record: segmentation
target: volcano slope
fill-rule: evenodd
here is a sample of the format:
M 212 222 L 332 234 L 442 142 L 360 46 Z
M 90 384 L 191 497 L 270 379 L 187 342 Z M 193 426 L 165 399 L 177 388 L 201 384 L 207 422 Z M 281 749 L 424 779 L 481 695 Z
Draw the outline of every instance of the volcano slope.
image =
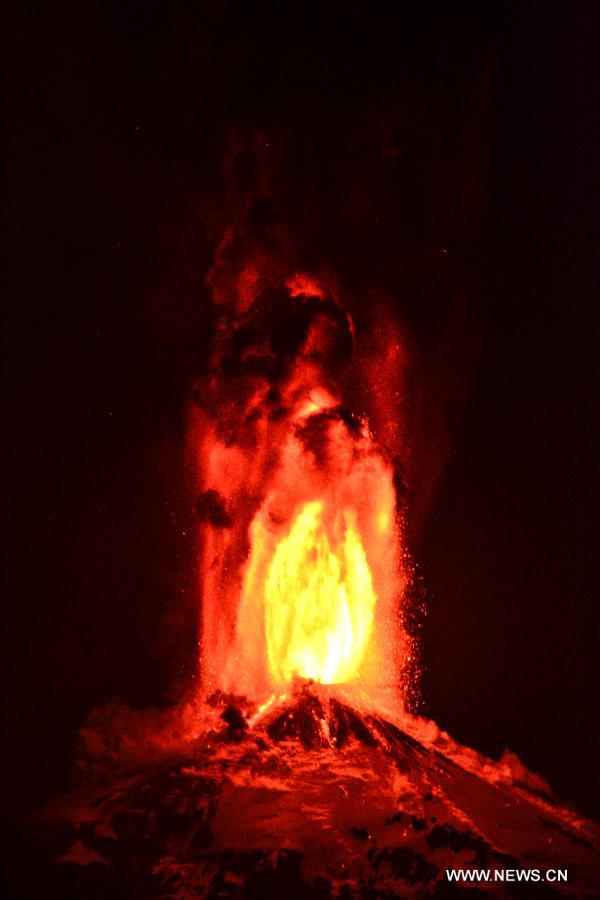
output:
M 304 686 L 258 712 L 241 698 L 214 695 L 196 716 L 194 728 L 173 725 L 179 712 L 159 729 L 138 719 L 116 739 L 118 711 L 109 709 L 103 721 L 113 721 L 110 739 L 97 720 L 84 731 L 88 760 L 80 785 L 70 794 L 57 799 L 27 821 L 28 847 L 13 876 L 15 896 L 64 898 L 287 898 L 366 898 L 480 896 L 600 896 L 600 828 L 558 804 L 543 781 L 525 769 L 508 751 L 497 763 L 457 744 L 426 720 L 407 717 L 394 721 L 314 686 Z M 568 869 L 568 882 L 559 884 L 449 882 L 445 870 L 470 868 L 505 871 L 527 869 Z

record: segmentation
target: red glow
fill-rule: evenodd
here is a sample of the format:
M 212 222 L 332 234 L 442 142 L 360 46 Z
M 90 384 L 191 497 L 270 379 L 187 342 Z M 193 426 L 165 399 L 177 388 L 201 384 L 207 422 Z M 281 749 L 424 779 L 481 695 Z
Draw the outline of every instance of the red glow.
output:
M 400 623 L 400 610 L 406 579 L 402 563 L 402 531 L 397 515 L 392 465 L 371 434 L 367 422 L 342 412 L 342 396 L 332 379 L 330 360 L 338 340 L 330 310 L 334 301 L 323 299 L 323 311 L 311 310 L 312 321 L 285 377 L 277 382 L 277 408 L 273 409 L 273 382 L 267 375 L 250 373 L 236 391 L 213 377 L 210 389 L 228 398 L 222 416 L 232 424 L 225 428 L 223 418 L 198 410 L 192 439 L 200 490 L 219 499 L 223 512 L 204 523 L 201 532 L 202 625 L 201 662 L 203 689 L 245 694 L 260 704 L 297 677 L 343 686 L 379 704 L 395 705 L 402 695 L 401 673 L 411 653 Z M 311 279 L 289 278 L 286 303 L 296 303 L 299 296 L 325 297 Z M 337 314 L 345 330 L 351 336 L 351 325 Z
M 296 297 L 301 295 L 314 296 L 322 298 L 326 297 L 326 292 L 317 279 L 305 274 L 296 274 L 286 281 L 286 286 L 289 290 L 291 296 Z

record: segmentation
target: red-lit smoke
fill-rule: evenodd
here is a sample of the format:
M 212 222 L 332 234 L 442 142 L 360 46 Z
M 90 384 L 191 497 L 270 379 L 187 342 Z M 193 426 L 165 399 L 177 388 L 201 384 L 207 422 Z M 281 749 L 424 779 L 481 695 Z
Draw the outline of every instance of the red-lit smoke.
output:
M 402 607 L 407 581 L 392 459 L 373 435 L 367 415 L 354 413 L 346 406 L 345 385 L 349 378 L 370 379 L 384 389 L 372 404 L 382 433 L 393 437 L 382 408 L 402 383 L 403 348 L 398 331 L 391 322 L 378 354 L 363 354 L 358 366 L 353 357 L 356 338 L 353 323 L 336 294 L 335 286 L 312 274 L 285 270 L 284 263 L 259 253 L 235 267 L 235 230 L 229 230 L 220 245 L 217 261 L 209 277 L 215 300 L 222 308 L 208 374 L 196 388 L 197 403 L 192 416 L 191 445 L 199 496 L 196 508 L 200 519 L 201 665 L 203 691 L 221 690 L 246 695 L 260 703 L 284 691 L 296 677 L 341 686 L 377 703 L 398 703 L 406 692 L 412 649 L 402 624 Z

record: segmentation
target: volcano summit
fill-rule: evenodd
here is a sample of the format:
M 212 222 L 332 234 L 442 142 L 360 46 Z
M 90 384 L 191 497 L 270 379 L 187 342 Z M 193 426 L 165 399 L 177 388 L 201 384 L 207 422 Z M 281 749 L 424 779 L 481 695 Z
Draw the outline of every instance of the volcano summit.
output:
M 241 898 L 374 898 L 470 896 L 520 896 L 530 886 L 498 881 L 492 884 L 451 883 L 446 875 L 449 869 L 487 870 L 493 880 L 521 870 L 568 870 L 558 895 L 595 896 L 600 888 L 600 828 L 559 805 L 542 779 L 528 772 L 511 752 L 494 762 L 452 741 L 431 722 L 406 716 L 393 722 L 364 706 L 360 708 L 326 687 L 299 683 L 286 695 L 275 699 L 262 712 L 239 698 L 215 694 L 201 710 L 173 713 L 150 725 L 141 714 L 121 714 L 121 726 L 115 730 L 116 709 L 92 719 L 83 734 L 88 750 L 88 778 L 76 791 L 50 804 L 32 825 L 46 866 L 33 868 L 39 879 L 31 896 L 82 898 L 98 897 Z M 537 885 L 539 896 L 555 896 L 553 884 Z

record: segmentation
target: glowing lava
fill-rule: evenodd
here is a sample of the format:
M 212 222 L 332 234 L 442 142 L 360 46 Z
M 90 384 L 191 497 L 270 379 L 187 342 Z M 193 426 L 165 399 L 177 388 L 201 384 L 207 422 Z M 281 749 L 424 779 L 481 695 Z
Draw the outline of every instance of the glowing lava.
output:
M 275 684 L 289 681 L 296 675 L 325 683 L 348 683 L 357 675 L 371 631 L 376 600 L 370 571 L 352 511 L 346 511 L 334 521 L 335 534 L 330 541 L 323 519 L 323 504 L 319 500 L 306 504 L 298 514 L 288 535 L 278 544 L 269 567 L 264 587 L 266 639 L 270 672 Z M 255 532 L 253 541 L 261 541 Z

